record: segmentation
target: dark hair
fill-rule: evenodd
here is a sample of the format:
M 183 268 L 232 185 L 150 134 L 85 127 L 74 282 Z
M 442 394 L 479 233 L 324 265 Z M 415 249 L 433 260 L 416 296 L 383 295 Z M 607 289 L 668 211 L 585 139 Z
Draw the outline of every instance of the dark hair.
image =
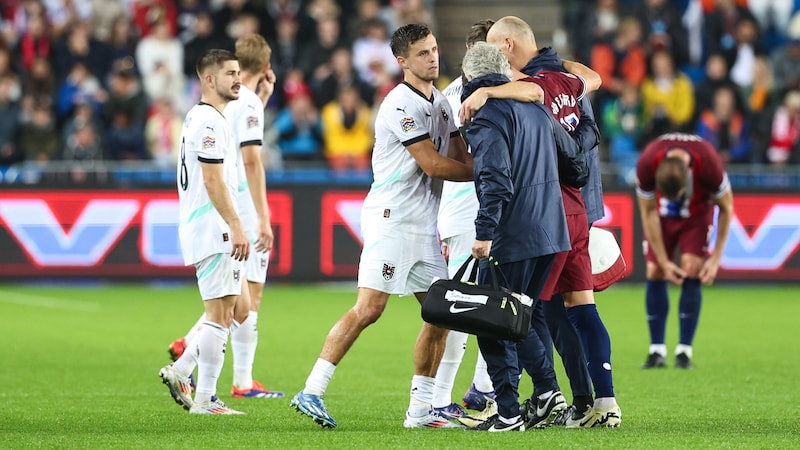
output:
M 202 54 L 198 60 L 196 66 L 197 75 L 202 78 L 202 73 L 208 68 L 213 66 L 216 67 L 221 67 L 225 61 L 237 60 L 236 56 L 231 51 L 220 49 L 210 49 Z
M 659 165 L 656 171 L 656 187 L 661 194 L 669 200 L 677 200 L 682 194 L 686 187 L 688 180 L 688 167 L 682 158 L 678 157 L 667 157 Z
M 466 45 L 471 47 L 474 43 L 482 41 L 486 41 L 486 37 L 490 28 L 494 25 L 495 21 L 488 19 L 484 19 L 473 24 L 470 29 L 466 36 Z
M 421 24 L 408 24 L 396 29 L 392 35 L 390 44 L 393 55 L 407 57 L 410 46 L 416 42 L 425 38 L 431 34 L 431 30 L 427 25 Z

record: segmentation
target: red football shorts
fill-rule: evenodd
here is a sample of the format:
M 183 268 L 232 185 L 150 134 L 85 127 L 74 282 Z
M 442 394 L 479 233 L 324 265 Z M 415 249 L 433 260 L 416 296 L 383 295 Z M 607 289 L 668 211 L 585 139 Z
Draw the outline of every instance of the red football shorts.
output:
M 713 225 L 710 220 L 703 218 L 689 217 L 691 218 L 669 218 L 661 217 L 661 224 L 662 236 L 664 243 L 665 249 L 670 260 L 674 259 L 678 246 L 680 249 L 681 253 L 697 255 L 705 258 L 709 256 L 709 244 Z M 646 240 L 643 243 L 644 254 L 648 262 L 657 262 L 657 261 Z
M 588 249 L 589 231 L 587 215 L 583 214 L 567 215 L 566 220 L 571 242 L 572 250 L 556 254 L 550 273 L 541 293 L 540 298 L 545 301 L 549 301 L 553 294 L 589 290 L 594 289 L 591 270 L 591 262 Z

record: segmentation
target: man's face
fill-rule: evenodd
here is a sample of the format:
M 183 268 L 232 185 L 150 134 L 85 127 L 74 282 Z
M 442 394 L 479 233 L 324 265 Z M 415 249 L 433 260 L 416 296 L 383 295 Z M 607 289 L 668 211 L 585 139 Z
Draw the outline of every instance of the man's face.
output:
M 239 65 L 238 61 L 232 60 L 224 62 L 222 67 L 213 75 L 214 85 L 216 91 L 219 96 L 224 99 L 230 101 L 238 99 L 241 82 Z
M 400 57 L 402 65 L 410 71 L 416 77 L 424 81 L 435 81 L 439 76 L 439 51 L 436 39 L 433 34 L 429 34 L 426 38 L 414 42 L 409 48 L 408 57 Z

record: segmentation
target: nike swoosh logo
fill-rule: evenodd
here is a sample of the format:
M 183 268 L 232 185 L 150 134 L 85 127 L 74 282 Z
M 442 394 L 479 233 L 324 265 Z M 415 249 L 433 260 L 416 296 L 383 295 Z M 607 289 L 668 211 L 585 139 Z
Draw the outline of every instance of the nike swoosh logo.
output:
M 451 304 L 450 309 L 449 309 L 451 313 L 456 314 L 470 311 L 478 309 L 477 307 L 472 307 L 462 308 L 458 307 L 454 304 Z

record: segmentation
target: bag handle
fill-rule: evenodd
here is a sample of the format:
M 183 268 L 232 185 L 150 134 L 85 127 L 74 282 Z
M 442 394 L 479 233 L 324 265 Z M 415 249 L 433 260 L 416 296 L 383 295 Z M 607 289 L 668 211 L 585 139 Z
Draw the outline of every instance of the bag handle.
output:
M 489 261 L 489 271 L 491 279 L 491 287 L 495 290 L 499 290 L 497 273 L 498 271 L 503 280 L 507 288 L 509 285 L 508 281 L 505 275 L 499 267 L 499 262 L 491 255 L 488 257 Z M 471 254 L 469 256 L 454 275 L 453 279 L 460 281 L 462 281 L 468 265 L 475 260 L 467 282 L 476 282 L 478 266 L 477 261 Z

